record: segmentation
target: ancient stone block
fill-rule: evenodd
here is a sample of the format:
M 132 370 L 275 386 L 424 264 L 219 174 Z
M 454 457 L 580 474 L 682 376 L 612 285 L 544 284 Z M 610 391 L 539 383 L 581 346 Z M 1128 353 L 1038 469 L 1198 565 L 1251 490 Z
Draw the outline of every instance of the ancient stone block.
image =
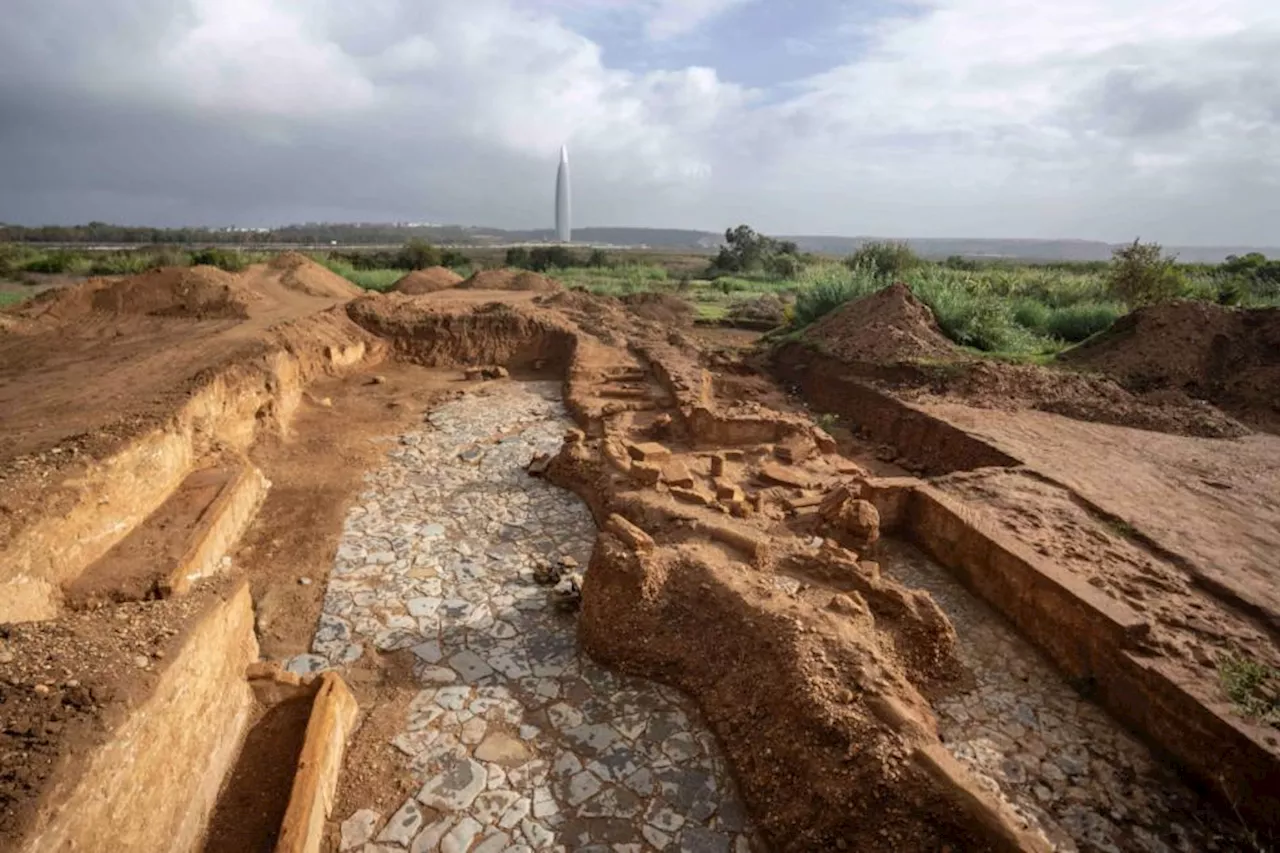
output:
M 632 459 L 639 461 L 648 462 L 660 461 L 670 458 L 671 454 L 670 450 L 658 442 L 644 442 L 642 443 L 627 443 L 627 450 Z
M 662 481 L 671 487 L 690 488 L 694 487 L 694 479 L 687 466 L 681 460 L 671 460 L 662 466 Z

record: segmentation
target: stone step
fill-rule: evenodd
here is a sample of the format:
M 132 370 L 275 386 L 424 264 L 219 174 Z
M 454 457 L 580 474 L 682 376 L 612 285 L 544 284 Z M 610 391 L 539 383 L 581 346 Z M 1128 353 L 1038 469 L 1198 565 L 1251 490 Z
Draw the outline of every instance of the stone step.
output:
M 192 471 L 162 505 L 64 589 L 67 605 L 81 607 L 94 602 L 139 600 L 185 593 L 192 583 L 221 571 L 227 564 L 227 554 L 253 519 L 270 485 L 260 471 L 249 462 L 236 459 Z

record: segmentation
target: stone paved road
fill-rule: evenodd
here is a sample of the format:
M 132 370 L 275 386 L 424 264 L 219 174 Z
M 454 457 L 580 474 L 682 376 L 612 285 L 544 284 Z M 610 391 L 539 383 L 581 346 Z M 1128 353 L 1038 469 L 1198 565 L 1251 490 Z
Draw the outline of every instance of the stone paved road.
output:
M 1100 710 L 1069 687 L 1042 657 L 997 614 L 961 586 L 951 575 L 914 548 L 886 542 L 882 567 L 899 582 L 929 591 L 956 626 L 958 658 L 974 674 L 974 684 L 933 703 L 946 746 L 975 776 L 1047 838 L 1056 850 L 1106 853 L 1251 850 L 1234 826 L 1226 825 L 1138 742 Z
M 547 590 L 532 581 L 537 560 L 570 557 L 585 565 L 595 534 L 592 518 L 578 498 L 523 471 L 534 452 L 556 452 L 569 423 L 559 402 L 559 383 L 496 383 L 432 411 L 425 431 L 404 435 L 348 517 L 329 584 L 312 654 L 295 657 L 289 668 L 303 672 L 353 663 L 370 647 L 412 650 L 422 688 L 411 703 L 407 727 L 393 741 L 423 784 L 391 817 L 365 810 L 344 817 L 342 849 L 374 853 L 445 851 L 449 853 L 521 853 L 538 849 L 631 853 L 650 850 L 743 853 L 752 848 L 744 813 L 717 745 L 679 694 L 655 684 L 613 675 L 577 651 L 574 617 L 557 612 Z

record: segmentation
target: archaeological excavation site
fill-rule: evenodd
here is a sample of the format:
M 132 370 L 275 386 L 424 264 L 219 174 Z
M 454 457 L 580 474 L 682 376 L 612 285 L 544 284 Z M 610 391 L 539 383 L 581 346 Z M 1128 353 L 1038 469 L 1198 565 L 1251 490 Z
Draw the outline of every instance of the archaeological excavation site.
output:
M 953 347 L 906 288 L 896 285 L 840 308 L 804 331 L 779 336 L 699 326 L 664 297 L 628 301 L 570 289 L 531 271 L 415 272 L 390 293 L 365 292 L 304 256 L 288 252 L 236 274 L 201 266 L 84 281 L 0 312 L 0 851 L 123 851 L 189 853 L 405 853 L 915 851 L 1267 851 L 1280 847 L 1280 312 L 1175 304 L 1137 311 L 1049 367 L 981 361 Z

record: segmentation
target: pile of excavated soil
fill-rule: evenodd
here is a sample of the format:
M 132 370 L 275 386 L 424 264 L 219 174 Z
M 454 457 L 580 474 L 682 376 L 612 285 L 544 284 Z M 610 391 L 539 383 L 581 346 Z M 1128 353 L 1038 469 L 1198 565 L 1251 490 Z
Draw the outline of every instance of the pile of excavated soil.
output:
M 982 408 L 1011 410 L 1036 409 L 1082 420 L 1168 433 L 1213 438 L 1238 437 L 1249 432 L 1248 428 L 1212 406 L 1176 391 L 1133 394 L 1107 377 L 1037 366 L 978 361 L 955 368 L 949 367 L 928 373 L 930 381 L 924 393 Z M 899 394 L 910 399 L 912 393 Z
M 804 333 L 805 340 L 826 353 L 846 361 L 884 363 L 931 359 L 949 360 L 957 358 L 957 349 L 941 332 L 929 308 L 917 299 L 905 284 L 895 283 L 889 287 L 847 304 L 822 318 Z
M 736 327 L 766 331 L 782 326 L 786 321 L 786 304 L 776 294 L 768 293 L 753 299 L 735 301 L 729 308 L 724 318 L 724 323 Z
M 425 269 L 412 271 L 395 282 L 391 290 L 411 295 L 425 294 L 454 287 L 460 284 L 464 279 L 450 269 L 440 266 L 435 266 Z
M 313 296 L 325 298 L 348 299 L 361 295 L 363 292 L 361 288 L 308 257 L 297 252 L 284 252 L 272 258 L 268 265 L 269 270 L 280 272 L 280 281 L 285 287 Z
M 14 316 L 43 324 L 55 325 L 79 320 L 92 315 L 144 315 L 182 317 L 193 319 L 246 319 L 254 303 L 262 301 L 263 297 L 230 274 L 210 266 L 163 268 L 117 280 L 91 279 L 75 286 L 47 291 L 12 311 Z
M 1064 363 L 1106 372 L 1134 391 L 1176 390 L 1263 418 L 1280 419 L 1280 309 L 1231 309 L 1207 303 L 1187 301 L 1141 308 L 1118 320 L 1108 331 L 1059 356 Z
M 692 324 L 694 316 L 693 306 L 685 300 L 673 294 L 656 292 L 640 292 L 623 295 L 621 301 L 631 313 L 641 318 L 669 325 L 687 326 Z
M 563 289 L 557 282 L 539 274 L 524 270 L 504 268 L 500 269 L 479 271 L 456 286 L 464 289 L 548 292 L 555 292 Z

